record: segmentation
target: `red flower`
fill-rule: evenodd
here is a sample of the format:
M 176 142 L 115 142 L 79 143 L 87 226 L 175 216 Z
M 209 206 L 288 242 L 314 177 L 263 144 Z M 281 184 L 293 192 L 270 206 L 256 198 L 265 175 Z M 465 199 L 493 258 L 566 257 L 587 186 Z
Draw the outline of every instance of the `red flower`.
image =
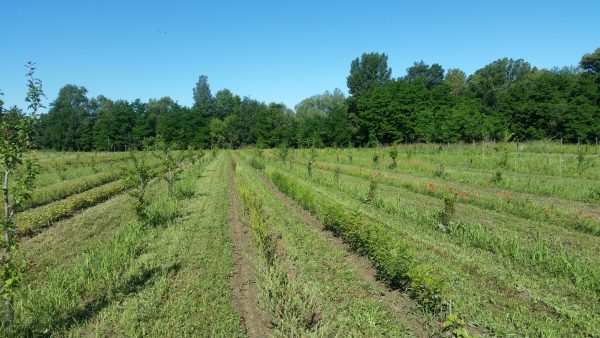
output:
M 437 322 L 436 325 L 438 327 L 443 327 L 444 325 L 444 323 L 440 321 L 441 322 Z
M 581 211 L 580 209 L 578 212 L 579 215 L 582 215 L 583 213 L 582 209 Z
M 585 216 L 586 219 L 590 219 L 592 216 L 589 214 Z

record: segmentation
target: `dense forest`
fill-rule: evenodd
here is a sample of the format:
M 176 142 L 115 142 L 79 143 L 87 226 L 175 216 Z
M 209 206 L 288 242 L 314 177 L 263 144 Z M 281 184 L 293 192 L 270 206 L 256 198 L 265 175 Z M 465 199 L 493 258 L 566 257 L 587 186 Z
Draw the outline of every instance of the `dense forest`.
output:
M 220 90 L 213 95 L 206 76 L 200 76 L 193 91 L 194 106 L 186 108 L 168 97 L 152 99 L 147 102 L 115 100 L 102 96 L 88 99 L 85 87 L 70 84 L 63 87 L 39 122 L 38 143 L 42 148 L 61 150 L 124 150 L 142 145 L 144 140 L 160 135 L 166 140 L 182 148 L 237 147 L 252 145 L 271 147 L 284 143 L 293 146 L 370 146 L 400 142 L 467 142 L 485 140 L 502 140 L 563 139 L 567 142 L 594 142 L 600 135 L 600 47 L 592 53 L 584 55 L 577 66 L 551 69 L 538 69 L 522 59 L 498 59 L 468 76 L 459 69 L 443 69 L 441 65 L 416 62 L 401 77 L 393 78 L 387 55 L 378 53 L 367 53 L 352 61 L 347 82 L 350 96 L 346 97 L 340 89 L 307 98 L 291 109 L 282 104 L 274 103 L 266 104 L 246 97 L 241 98 L 227 89 Z

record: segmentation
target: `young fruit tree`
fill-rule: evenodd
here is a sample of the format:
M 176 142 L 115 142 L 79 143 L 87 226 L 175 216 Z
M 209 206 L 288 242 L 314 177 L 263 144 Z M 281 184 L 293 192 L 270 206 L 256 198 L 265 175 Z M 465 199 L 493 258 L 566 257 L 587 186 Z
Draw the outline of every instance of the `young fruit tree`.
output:
M 34 78 L 35 64 L 29 61 L 25 66 L 27 67 L 28 89 L 26 100 L 30 114 L 26 115 L 19 109 L 15 107 L 7 110 L 3 109 L 3 101 L 0 99 L 0 163 L 3 173 L 3 202 L 4 212 L 2 222 L 2 247 L 3 251 L 0 258 L 0 276 L 2 284 L 0 288 L 0 296 L 4 303 L 3 327 L 9 325 L 13 322 L 13 300 L 15 291 L 19 283 L 23 279 L 24 262 L 18 259 L 18 242 L 14 240 L 17 231 L 14 220 L 18 209 L 31 198 L 31 194 L 38 170 L 38 166 L 33 155 L 27 154 L 33 147 L 36 117 L 38 109 L 44 107 L 41 102 L 43 95 L 41 80 Z
M 173 198 L 173 187 L 175 183 L 179 180 L 179 165 L 182 160 L 176 156 L 172 148 L 165 142 L 163 138 L 159 135 L 156 140 L 155 144 L 155 148 L 158 152 L 157 158 L 159 159 L 162 165 L 164 172 L 163 180 L 166 181 L 168 190 L 168 197 L 169 199 Z
M 129 154 L 132 164 L 131 168 L 127 168 L 130 172 L 127 180 L 130 180 L 134 187 L 129 194 L 135 199 L 135 210 L 139 221 L 144 222 L 146 218 L 145 208 L 148 202 L 146 196 L 146 191 L 151 178 L 150 168 L 147 163 L 145 153 L 137 151 L 130 151 Z

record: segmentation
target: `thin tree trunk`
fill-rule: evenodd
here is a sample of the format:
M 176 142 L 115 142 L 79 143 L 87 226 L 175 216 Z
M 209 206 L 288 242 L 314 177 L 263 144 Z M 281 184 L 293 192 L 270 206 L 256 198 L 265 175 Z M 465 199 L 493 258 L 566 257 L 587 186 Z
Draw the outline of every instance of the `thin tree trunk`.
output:
M 7 226 L 9 221 L 10 213 L 9 206 L 10 208 L 9 199 L 9 171 L 5 171 L 4 176 L 3 192 L 4 202 L 4 215 L 5 229 L 4 238 L 6 245 L 6 259 L 11 259 L 10 254 L 11 256 L 10 249 L 12 245 L 12 236 Z M 12 323 L 13 319 L 13 313 L 12 300 L 10 297 L 5 300 L 5 323 Z
M 4 177 L 3 193 L 4 201 L 4 221 L 7 222 L 10 214 L 9 205 L 9 172 L 5 170 Z M 8 229 L 5 229 L 4 238 L 7 244 L 7 248 L 10 247 L 10 242 L 11 238 L 10 233 Z

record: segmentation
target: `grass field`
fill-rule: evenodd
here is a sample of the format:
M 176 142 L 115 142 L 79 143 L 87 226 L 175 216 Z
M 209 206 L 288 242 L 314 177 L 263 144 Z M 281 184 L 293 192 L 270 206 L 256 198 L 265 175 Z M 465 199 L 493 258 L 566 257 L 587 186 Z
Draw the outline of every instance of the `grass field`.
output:
M 130 191 L 137 187 L 129 178 L 132 162 L 128 153 L 37 153 L 41 168 L 31 200 L 21 208 L 16 220 L 26 275 L 15 297 L 15 322 L 1 332 L 5 336 L 217 336 L 221 337 L 398 336 L 600 337 L 600 160 L 594 147 L 535 144 L 415 145 L 362 149 L 251 149 L 190 153 L 179 160 L 173 197 L 169 199 L 161 160 L 146 153 L 152 178 L 146 192 L 145 218 L 140 218 Z

